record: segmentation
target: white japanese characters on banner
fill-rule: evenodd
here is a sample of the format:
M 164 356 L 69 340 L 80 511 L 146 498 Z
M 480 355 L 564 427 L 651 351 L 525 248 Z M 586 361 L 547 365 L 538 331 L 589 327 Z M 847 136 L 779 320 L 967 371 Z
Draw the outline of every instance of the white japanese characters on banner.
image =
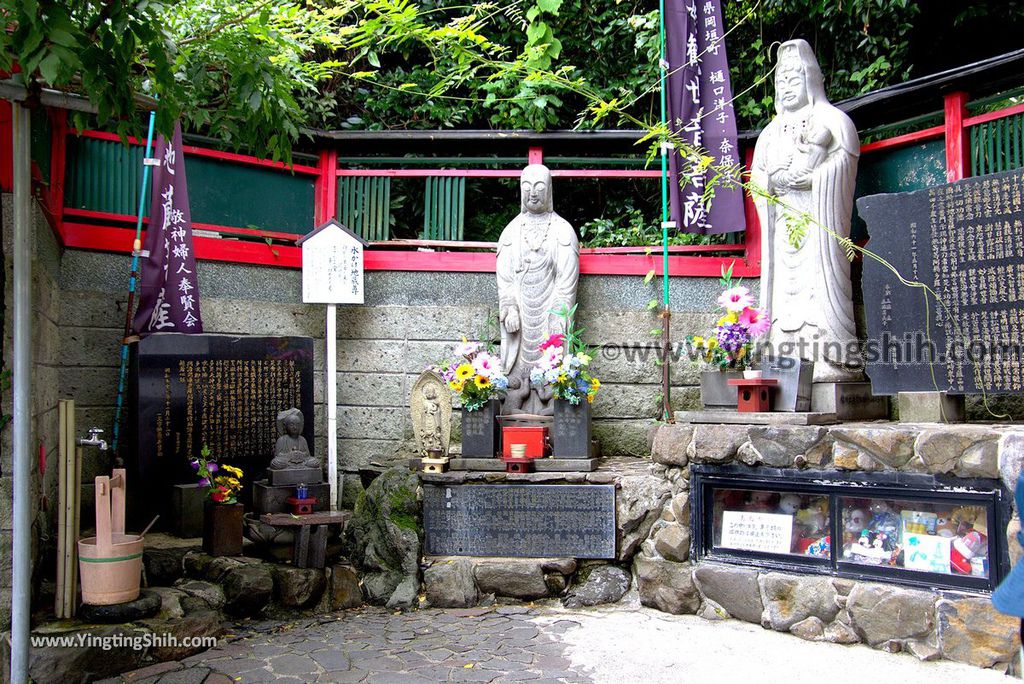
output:
M 180 124 L 176 124 L 173 140 L 169 143 L 163 136 L 158 137 L 155 153 L 156 164 L 153 171 L 152 200 L 143 250 L 148 253 L 142 260 L 139 294 L 139 305 L 132 325 L 137 333 L 168 332 L 199 333 L 203 331 L 199 303 L 199 295 L 192 235 L 192 227 L 182 146 Z

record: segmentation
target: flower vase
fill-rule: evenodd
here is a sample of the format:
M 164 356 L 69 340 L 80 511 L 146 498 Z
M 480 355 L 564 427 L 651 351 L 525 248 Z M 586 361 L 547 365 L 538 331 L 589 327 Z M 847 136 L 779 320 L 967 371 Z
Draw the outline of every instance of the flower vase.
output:
M 203 528 L 203 551 L 212 556 L 237 556 L 242 554 L 243 524 L 244 507 L 241 503 L 229 504 L 218 504 L 208 500 L 204 505 Z
M 585 459 L 591 458 L 592 431 L 591 412 L 591 404 L 584 399 L 578 404 L 573 404 L 566 400 L 560 399 L 554 399 L 554 414 L 552 430 L 553 454 L 554 458 Z
M 743 375 L 742 371 L 703 370 L 700 376 L 700 391 L 701 403 L 705 409 L 737 409 L 738 399 L 737 388 L 728 384 L 729 379 L 741 379 Z
M 496 458 L 499 451 L 499 442 L 497 424 L 497 417 L 499 410 L 499 401 L 492 399 L 476 410 L 462 409 L 462 458 Z

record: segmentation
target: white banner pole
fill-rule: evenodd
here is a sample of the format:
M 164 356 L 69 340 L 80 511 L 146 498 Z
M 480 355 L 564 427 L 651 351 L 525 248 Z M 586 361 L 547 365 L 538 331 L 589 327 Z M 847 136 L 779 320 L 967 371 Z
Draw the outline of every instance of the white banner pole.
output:
M 328 475 L 330 490 L 331 502 L 330 511 L 337 511 L 339 507 L 339 484 L 337 438 L 337 382 L 336 367 L 337 363 L 336 352 L 336 305 L 328 303 L 326 319 L 326 391 L 327 411 Z

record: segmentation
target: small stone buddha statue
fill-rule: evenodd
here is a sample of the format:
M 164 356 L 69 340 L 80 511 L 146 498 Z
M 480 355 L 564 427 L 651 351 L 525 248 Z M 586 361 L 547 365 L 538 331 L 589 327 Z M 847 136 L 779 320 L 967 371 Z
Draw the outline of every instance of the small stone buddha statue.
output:
M 311 455 L 308 445 L 303 435 L 304 419 L 302 412 L 297 408 L 292 408 L 280 412 L 277 417 L 277 424 L 280 435 L 275 444 L 274 457 L 270 464 L 271 469 L 280 470 L 296 468 L 320 468 L 319 460 Z

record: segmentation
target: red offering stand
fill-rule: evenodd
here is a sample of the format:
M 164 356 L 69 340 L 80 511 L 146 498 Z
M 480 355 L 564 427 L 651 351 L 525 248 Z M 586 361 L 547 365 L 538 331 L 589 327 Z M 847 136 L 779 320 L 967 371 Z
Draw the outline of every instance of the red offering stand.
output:
M 738 412 L 769 412 L 771 408 L 771 389 L 778 385 L 778 380 L 767 378 L 742 378 L 728 380 L 728 385 L 737 387 L 738 397 Z

